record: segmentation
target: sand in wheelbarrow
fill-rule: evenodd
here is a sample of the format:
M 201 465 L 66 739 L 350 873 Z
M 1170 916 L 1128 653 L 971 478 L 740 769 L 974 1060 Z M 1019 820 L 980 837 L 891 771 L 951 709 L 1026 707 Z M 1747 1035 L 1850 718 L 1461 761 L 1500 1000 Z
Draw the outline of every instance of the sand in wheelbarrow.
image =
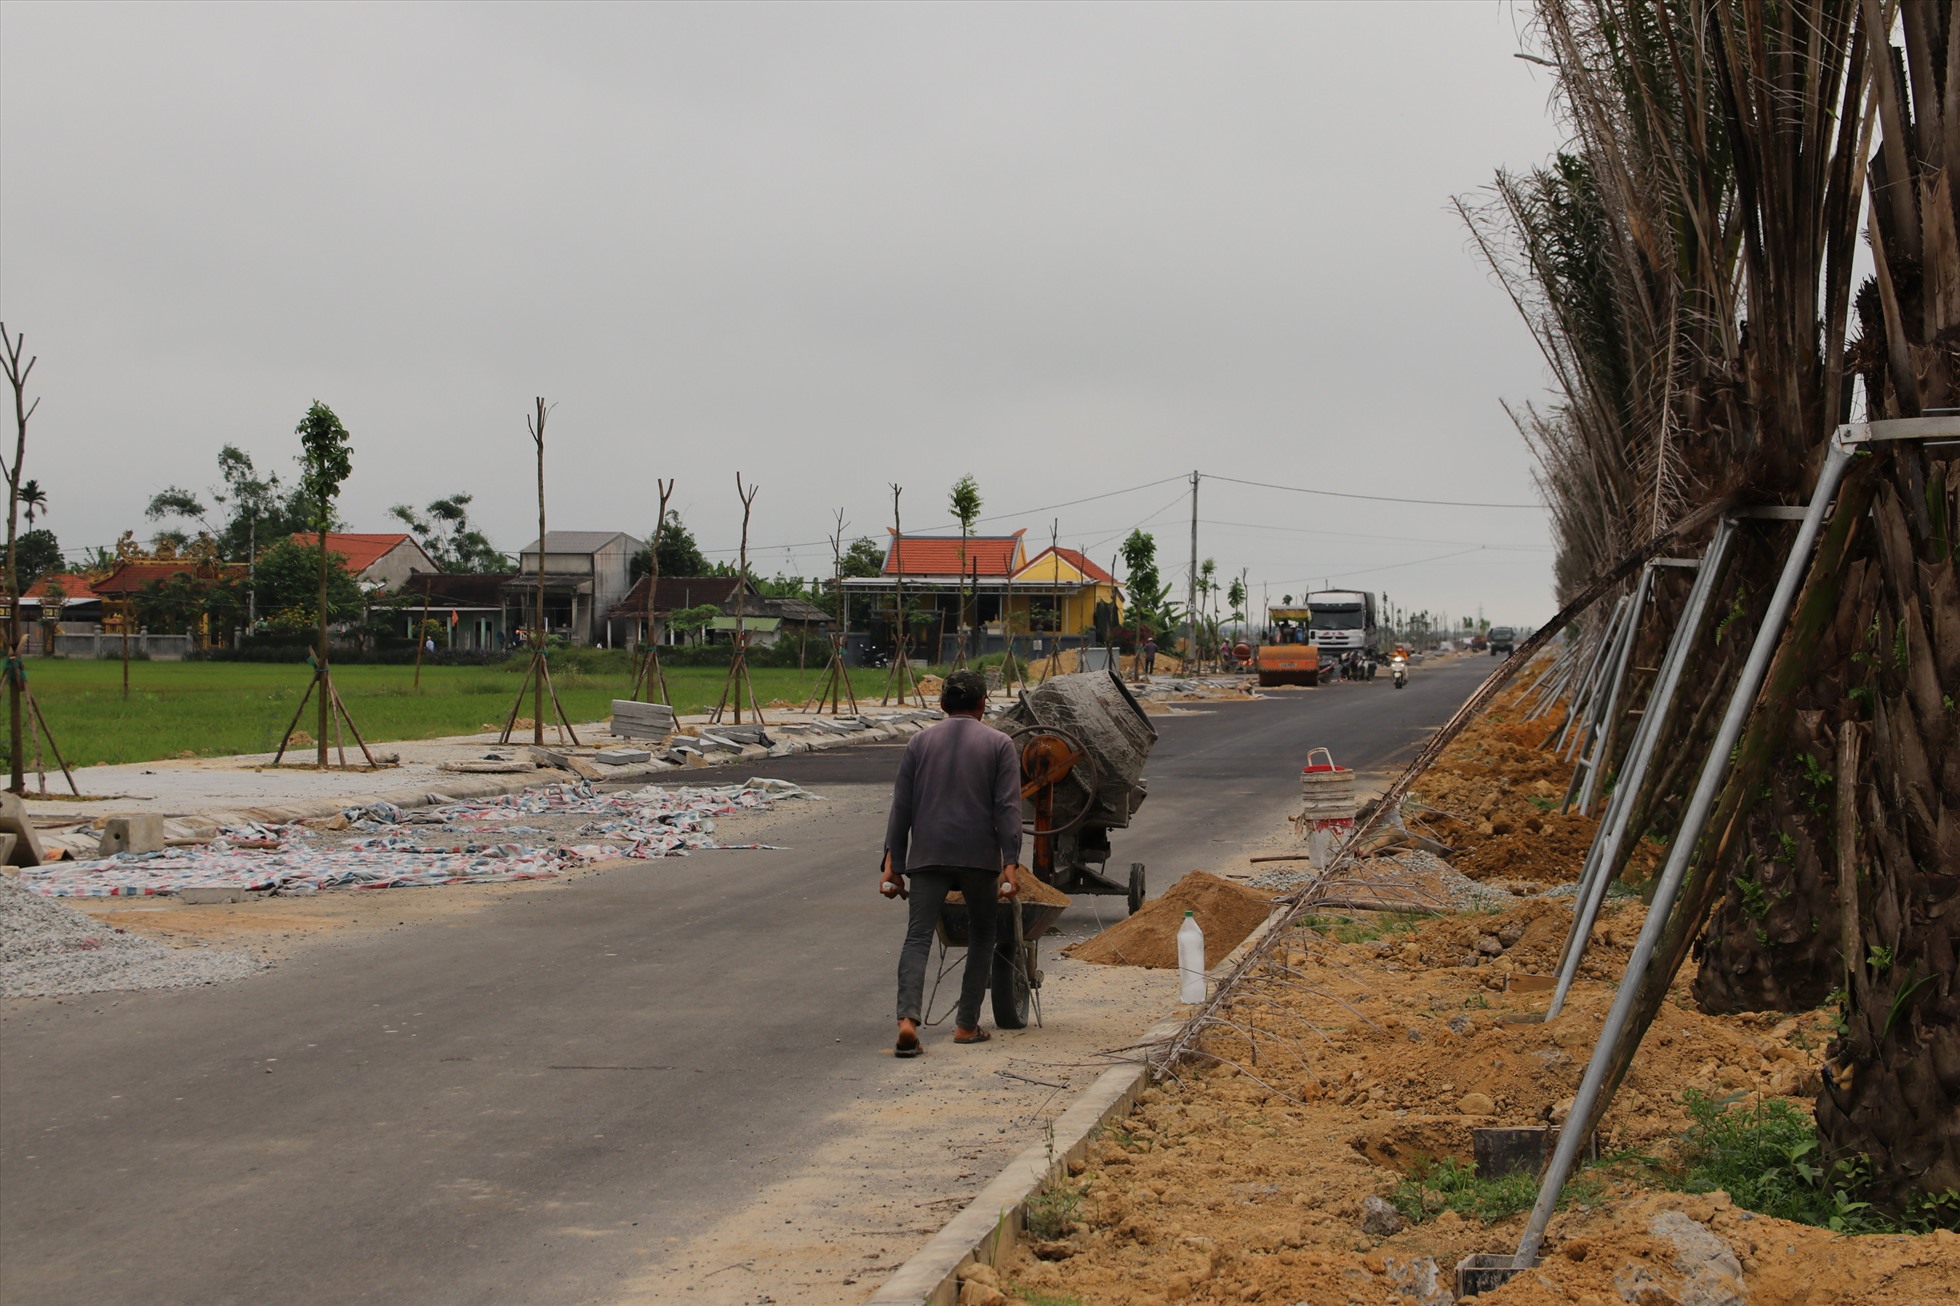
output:
M 1067 907 L 1073 900 L 1059 890 L 1030 874 L 1022 878 L 1017 900 L 1028 904 Z M 964 903 L 963 895 L 955 889 L 947 896 L 948 903 Z
M 1217 964 L 1268 918 L 1275 900 L 1271 894 L 1249 888 L 1202 871 L 1193 871 L 1135 914 L 1099 934 L 1063 950 L 1066 956 L 1093 963 L 1169 969 L 1177 966 L 1176 936 L 1187 910 L 1192 911 L 1205 934 L 1207 968 Z

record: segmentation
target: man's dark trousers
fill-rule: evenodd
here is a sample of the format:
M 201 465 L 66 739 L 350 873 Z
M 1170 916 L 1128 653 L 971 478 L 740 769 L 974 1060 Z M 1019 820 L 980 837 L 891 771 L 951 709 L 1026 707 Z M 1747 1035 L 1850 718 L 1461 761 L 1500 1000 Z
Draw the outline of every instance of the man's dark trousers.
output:
M 925 978 L 940 913 L 949 891 L 960 890 L 968 907 L 968 947 L 956 1016 L 958 1027 L 977 1029 L 990 978 L 996 933 L 998 871 L 947 867 L 930 867 L 908 870 L 909 908 L 908 926 L 898 965 L 898 1019 L 923 1023 L 922 1004 Z

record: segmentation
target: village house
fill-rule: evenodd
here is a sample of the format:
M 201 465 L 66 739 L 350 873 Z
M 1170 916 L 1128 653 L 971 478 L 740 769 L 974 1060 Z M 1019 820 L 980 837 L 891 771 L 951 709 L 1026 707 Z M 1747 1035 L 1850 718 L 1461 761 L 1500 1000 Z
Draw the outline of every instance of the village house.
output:
M 655 590 L 648 575 L 640 578 L 624 600 L 607 615 L 618 644 L 636 645 L 650 616 L 650 638 L 659 645 L 680 643 L 685 632 L 670 629 L 669 618 L 676 613 L 710 606 L 718 611 L 697 634 L 703 642 L 727 641 L 733 638 L 738 613 L 751 646 L 766 647 L 785 639 L 821 639 L 833 624 L 830 615 L 805 599 L 765 597 L 754 583 L 731 576 L 661 577 Z
M 519 573 L 505 582 L 503 589 L 517 631 L 527 630 L 533 621 L 538 592 L 542 584 L 546 635 L 563 637 L 576 645 L 597 644 L 617 647 L 621 636 L 631 634 L 610 616 L 632 589 L 631 559 L 645 548 L 644 542 L 624 532 L 588 531 L 553 531 L 519 551 Z
M 398 592 L 415 571 L 434 572 L 439 570 L 437 562 L 407 533 L 358 533 L 328 532 L 326 539 L 327 552 L 342 556 L 344 569 L 366 590 L 372 593 Z M 297 532 L 290 537 L 295 545 L 308 548 L 319 546 L 318 532 Z
M 402 615 L 404 633 L 413 638 L 418 624 L 426 618 L 442 628 L 434 637 L 439 649 L 497 651 L 513 646 L 513 633 L 523 614 L 513 614 L 506 601 L 506 588 L 516 577 L 516 573 L 447 573 L 418 571 L 411 574 L 400 591 L 409 602 Z
M 917 655 L 948 662 L 959 652 L 963 624 L 971 656 L 1002 651 L 1011 635 L 1021 653 L 1093 643 L 1098 604 L 1119 621 L 1121 594 L 1114 577 L 1074 549 L 1045 549 L 1031 560 L 1024 552 L 1025 530 L 999 536 L 893 535 L 880 576 L 844 579 L 854 626 L 866 631 L 871 649 L 890 649 L 897 641 L 897 598 L 902 584 L 912 647 Z

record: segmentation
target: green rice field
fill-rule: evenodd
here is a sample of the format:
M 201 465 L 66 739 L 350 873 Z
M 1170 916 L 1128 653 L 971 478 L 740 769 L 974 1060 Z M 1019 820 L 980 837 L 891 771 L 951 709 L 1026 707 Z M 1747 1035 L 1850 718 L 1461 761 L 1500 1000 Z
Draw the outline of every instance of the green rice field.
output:
M 123 698 L 121 665 L 118 661 L 34 658 L 28 662 L 28 684 L 71 767 L 275 750 L 311 679 L 307 665 L 230 662 L 132 662 L 128 699 Z M 413 666 L 347 665 L 334 667 L 333 682 L 362 734 L 371 742 L 413 740 L 501 729 L 524 677 L 525 661 L 486 667 L 423 667 L 418 690 Z M 606 719 L 612 699 L 626 696 L 632 674 L 623 652 L 604 659 L 580 659 L 596 668 L 553 667 L 552 681 L 573 724 Z M 676 710 L 683 714 L 709 711 L 720 697 L 728 673 L 724 667 L 669 668 L 666 676 Z M 751 673 L 757 697 L 765 707 L 774 700 L 805 703 L 823 674 L 820 666 L 802 672 L 792 668 L 754 668 Z M 859 695 L 883 689 L 884 671 L 853 671 Z M 317 711 L 310 702 L 300 729 L 316 729 Z M 6 761 L 6 732 L 0 729 L 0 765 Z M 532 715 L 528 691 L 520 716 Z

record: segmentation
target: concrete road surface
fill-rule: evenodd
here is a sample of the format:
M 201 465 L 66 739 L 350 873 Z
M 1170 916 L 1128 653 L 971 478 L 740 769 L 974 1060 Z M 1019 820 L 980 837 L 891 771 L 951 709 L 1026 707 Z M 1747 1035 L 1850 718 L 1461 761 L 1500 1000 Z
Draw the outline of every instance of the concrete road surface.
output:
M 888 1057 L 898 916 L 873 890 L 881 832 L 875 819 L 835 820 L 816 804 L 794 824 L 793 852 L 710 855 L 592 875 L 542 895 L 497 902 L 448 922 L 367 935 L 346 946 L 312 948 L 259 978 L 198 991 L 10 1002 L 0 1022 L 0 1301 L 12 1303 L 475 1303 L 612 1301 L 659 1269 L 661 1252 L 754 1201 L 757 1191 L 848 1128 L 850 1104 L 875 1099 L 904 1066 Z M 1495 664 L 1464 657 L 1416 668 L 1410 687 L 1339 685 L 1160 718 L 1149 800 L 1132 829 L 1115 834 L 1117 862 L 1148 862 L 1154 892 L 1274 826 L 1298 799 L 1298 772 L 1308 745 L 1328 745 L 1343 764 L 1374 771 L 1402 763 Z M 827 789 L 888 785 L 900 749 L 890 746 L 779 760 L 767 772 Z M 892 1238 L 898 1260 L 926 1237 L 909 1230 Z M 670 1299 L 696 1300 L 676 1272 Z M 608 1234 L 639 1230 L 637 1251 Z M 1121 900 L 1095 901 L 1106 920 Z

